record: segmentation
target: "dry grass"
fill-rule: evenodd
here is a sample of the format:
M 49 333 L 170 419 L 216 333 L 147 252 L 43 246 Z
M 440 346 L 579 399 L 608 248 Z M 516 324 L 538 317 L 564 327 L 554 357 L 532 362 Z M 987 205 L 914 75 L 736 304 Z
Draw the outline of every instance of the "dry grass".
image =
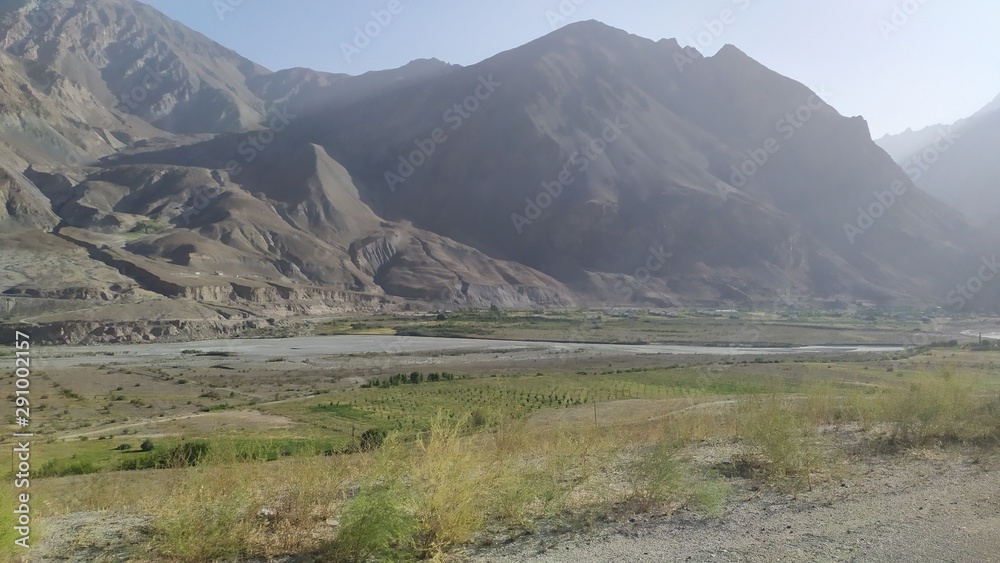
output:
M 729 442 L 741 452 L 734 461 L 751 477 L 789 491 L 803 489 L 828 475 L 844 454 L 819 429 L 843 424 L 864 429 L 875 454 L 896 448 L 958 443 L 995 446 L 1000 436 L 1000 400 L 986 382 L 971 376 L 940 372 L 885 377 L 876 385 L 867 380 L 807 383 L 759 395 L 676 398 L 628 403 L 629 409 L 600 405 L 595 425 L 592 404 L 562 409 L 559 416 L 526 414 L 503 402 L 453 418 L 440 412 L 416 440 L 391 435 L 380 449 L 370 453 L 239 463 L 234 451 L 214 450 L 206 464 L 193 468 L 139 473 L 136 483 L 148 476 L 157 483 L 155 496 L 142 486 L 126 487 L 118 474 L 105 474 L 76 479 L 74 492 L 46 505 L 46 514 L 98 509 L 135 511 L 149 515 L 154 526 L 148 549 L 163 561 L 206 561 L 239 557 L 310 553 L 340 561 L 443 559 L 458 546 L 500 539 L 542 526 L 579 522 L 595 515 L 613 516 L 636 512 L 669 512 L 684 505 L 710 515 L 722 513 L 728 484 L 685 455 L 703 439 Z

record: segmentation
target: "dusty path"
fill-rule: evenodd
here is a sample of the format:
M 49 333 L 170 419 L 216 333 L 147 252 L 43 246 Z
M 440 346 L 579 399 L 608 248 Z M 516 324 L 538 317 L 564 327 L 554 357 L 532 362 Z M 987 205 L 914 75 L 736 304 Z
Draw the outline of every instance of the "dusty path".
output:
M 555 563 L 696 561 L 727 562 L 901 561 L 910 562 L 1000 562 L 1000 464 L 996 461 L 976 463 L 975 454 L 957 455 L 949 454 L 946 459 L 882 459 L 868 462 L 866 471 L 841 484 L 831 483 L 793 499 L 774 493 L 739 492 L 726 515 L 718 520 L 707 520 L 684 512 L 667 518 L 640 519 L 574 538 L 535 537 L 476 555 L 474 562 L 538 561 Z
M 85 436 L 89 437 L 107 434 L 116 434 L 125 429 L 140 427 L 191 419 L 201 417 L 218 415 L 218 412 L 198 412 L 159 418 L 150 418 L 124 424 L 103 427 L 85 432 L 63 435 L 55 435 L 54 439 L 65 441 L 77 440 Z M 275 401 L 256 403 L 249 411 L 259 413 L 259 407 L 306 400 L 316 397 L 316 395 L 306 395 L 308 396 L 294 397 Z

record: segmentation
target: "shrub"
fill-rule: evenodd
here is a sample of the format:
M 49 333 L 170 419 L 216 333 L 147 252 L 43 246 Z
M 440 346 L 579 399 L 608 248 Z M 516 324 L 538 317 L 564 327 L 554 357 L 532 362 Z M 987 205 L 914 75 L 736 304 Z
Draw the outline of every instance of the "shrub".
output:
M 98 472 L 99 468 L 95 466 L 92 462 L 85 460 L 64 460 L 54 459 L 45 463 L 38 472 L 36 476 L 40 478 L 85 475 Z
M 340 532 L 330 549 L 335 560 L 344 562 L 391 561 L 413 559 L 416 551 L 416 538 L 420 528 L 418 521 L 405 507 L 406 489 L 400 482 L 393 482 L 364 488 L 352 499 L 345 504 L 342 512 Z
M 196 441 L 184 443 L 171 449 L 160 451 L 153 455 L 134 457 L 122 461 L 118 469 L 123 470 L 136 470 L 155 469 L 178 468 L 195 466 L 201 463 L 208 457 L 209 447 L 207 442 Z M 142 449 L 147 452 L 152 451 L 152 443 L 150 442 L 150 450 Z
M 207 442 L 199 441 L 186 442 L 170 450 L 168 460 L 173 467 L 185 467 L 197 465 L 207 457 L 209 452 L 209 446 Z
M 364 432 L 359 439 L 358 450 L 364 452 L 376 450 L 383 445 L 387 434 L 386 431 L 378 428 L 372 428 Z
M 883 412 L 880 416 L 890 425 L 892 441 L 902 446 L 923 445 L 931 442 L 946 443 L 980 441 L 994 438 L 997 427 L 995 414 L 990 413 L 990 405 L 985 397 L 978 395 L 976 382 L 967 377 L 955 377 L 950 371 L 937 374 L 925 375 L 913 379 L 905 387 L 884 393 L 881 398 Z
M 488 424 L 489 420 L 487 413 L 482 408 L 476 408 L 469 414 L 469 423 L 472 428 L 477 429 L 484 427 Z
M 153 450 L 154 446 L 153 442 L 149 439 L 145 439 L 140 446 L 141 451 L 145 452 L 149 452 Z
M 793 489 L 799 489 L 811 486 L 810 475 L 819 465 L 819 455 L 813 442 L 815 429 L 795 407 L 777 396 L 771 396 L 763 399 L 747 399 L 740 405 L 739 414 L 741 418 L 742 434 L 749 449 L 743 461 L 761 466 L 768 478 L 776 484 Z

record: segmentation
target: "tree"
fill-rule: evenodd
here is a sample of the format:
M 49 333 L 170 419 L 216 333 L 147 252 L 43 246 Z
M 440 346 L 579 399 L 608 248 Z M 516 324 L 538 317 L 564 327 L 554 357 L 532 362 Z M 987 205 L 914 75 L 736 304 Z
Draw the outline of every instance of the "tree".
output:
M 503 317 L 503 313 L 497 305 L 494 303 L 491 304 L 488 316 L 490 319 L 498 321 Z

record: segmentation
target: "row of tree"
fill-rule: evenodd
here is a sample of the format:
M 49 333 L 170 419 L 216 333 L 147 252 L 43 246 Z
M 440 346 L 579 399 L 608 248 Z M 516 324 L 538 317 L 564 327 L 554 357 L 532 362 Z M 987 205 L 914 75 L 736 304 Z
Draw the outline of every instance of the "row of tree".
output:
M 362 385 L 362 388 L 385 388 L 409 384 L 418 384 L 428 382 L 451 381 L 455 379 L 455 374 L 444 372 L 439 373 L 435 372 L 429 373 L 426 376 L 420 372 L 414 371 L 409 374 L 399 373 L 391 376 L 383 381 L 376 377 Z

